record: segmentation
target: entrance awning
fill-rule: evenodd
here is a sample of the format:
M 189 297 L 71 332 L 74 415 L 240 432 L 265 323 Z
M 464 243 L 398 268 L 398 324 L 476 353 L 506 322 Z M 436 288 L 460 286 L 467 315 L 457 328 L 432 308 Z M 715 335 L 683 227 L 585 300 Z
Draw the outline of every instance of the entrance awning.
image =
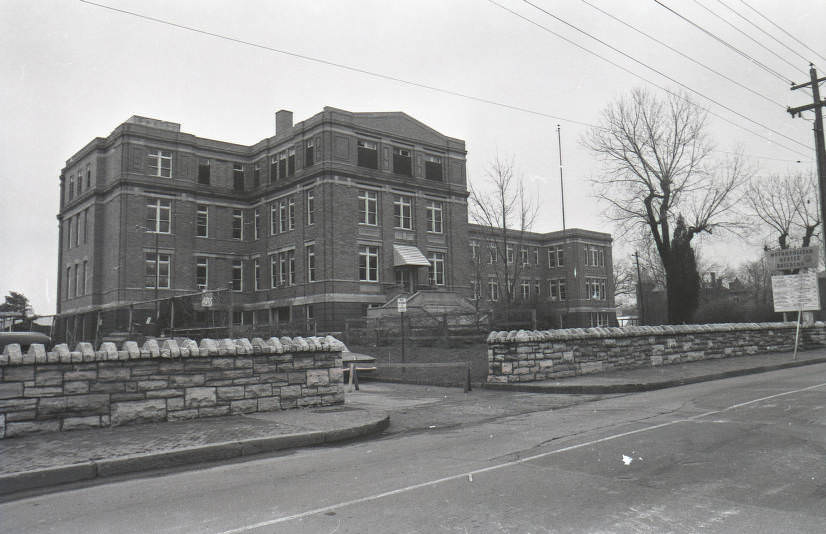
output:
M 418 248 L 414 246 L 398 245 L 393 245 L 394 257 L 394 267 L 405 266 L 430 266 L 430 263 Z

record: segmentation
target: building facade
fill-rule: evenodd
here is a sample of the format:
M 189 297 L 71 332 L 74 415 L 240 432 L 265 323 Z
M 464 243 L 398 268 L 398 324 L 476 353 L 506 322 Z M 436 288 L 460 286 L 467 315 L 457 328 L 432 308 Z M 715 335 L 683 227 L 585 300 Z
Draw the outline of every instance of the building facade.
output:
M 323 330 L 338 329 L 345 319 L 364 315 L 368 307 L 382 305 L 399 293 L 428 289 L 472 296 L 473 265 L 469 240 L 465 141 L 445 136 L 401 112 L 355 113 L 327 107 L 321 112 L 295 125 L 290 111 L 277 112 L 275 135 L 250 146 L 205 139 L 181 131 L 179 124 L 133 116 L 104 138 L 96 138 L 68 160 L 60 175 L 58 326 L 76 338 L 88 338 L 101 331 L 123 330 L 136 323 L 152 323 L 168 312 L 154 302 L 187 295 L 191 302 L 176 311 L 215 325 L 217 313 L 232 314 L 235 323 L 264 325 L 312 318 Z M 536 247 L 545 247 L 560 240 L 555 234 L 536 234 Z M 588 232 L 570 230 L 561 242 L 579 244 Z M 190 297 L 204 291 L 218 290 L 215 304 Z M 591 241 L 605 240 L 605 234 L 592 234 Z

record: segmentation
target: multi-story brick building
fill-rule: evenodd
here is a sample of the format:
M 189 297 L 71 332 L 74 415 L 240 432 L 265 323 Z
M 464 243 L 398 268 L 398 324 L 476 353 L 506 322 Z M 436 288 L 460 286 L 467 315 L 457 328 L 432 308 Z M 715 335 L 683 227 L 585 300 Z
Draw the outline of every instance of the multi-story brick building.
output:
M 205 139 L 181 132 L 178 124 L 134 116 L 119 126 L 106 138 L 96 138 L 68 160 L 60 178 L 61 187 L 58 292 L 58 327 L 79 337 L 92 337 L 102 322 L 104 332 L 127 327 L 124 323 L 145 322 L 158 312 L 154 304 L 133 306 L 137 302 L 229 288 L 217 310 L 235 310 L 236 322 L 260 324 L 312 318 L 324 329 L 337 328 L 345 318 L 362 316 L 368 307 L 383 304 L 401 291 L 411 292 L 423 287 L 470 296 L 473 267 L 468 240 L 465 142 L 443 135 L 401 112 L 355 113 L 329 108 L 295 125 L 290 111 L 277 112 L 275 135 L 250 146 Z M 537 234 L 537 246 L 544 247 L 556 238 Z M 591 234 L 570 230 L 564 239 L 581 239 Z M 197 300 L 189 311 L 197 315 L 203 312 Z M 595 234 L 589 238 L 605 243 L 605 234 Z
M 468 229 L 473 271 L 469 277 L 473 296 L 482 302 L 495 303 L 508 299 L 534 309 L 544 318 L 543 323 L 559 327 L 616 326 L 612 258 L 612 238 L 610 234 L 579 229 L 543 233 L 508 231 L 506 238 L 500 229 L 471 224 Z

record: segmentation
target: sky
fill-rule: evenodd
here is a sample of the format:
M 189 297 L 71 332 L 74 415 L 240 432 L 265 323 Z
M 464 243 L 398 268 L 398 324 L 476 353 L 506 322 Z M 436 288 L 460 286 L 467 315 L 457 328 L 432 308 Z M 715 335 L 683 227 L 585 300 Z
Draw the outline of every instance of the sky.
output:
M 808 60 L 826 76 L 826 62 L 763 18 L 761 14 L 819 54 L 826 57 L 826 2 L 811 0 L 731 0 L 659 1 L 743 53 L 732 50 L 653 0 L 495 0 L 418 0 L 216 1 L 99 0 L 99 4 L 141 15 L 127 14 L 77 0 L 0 0 L 0 298 L 13 290 L 29 296 L 36 314 L 55 313 L 59 174 L 67 159 L 95 137 L 104 137 L 133 114 L 180 123 L 182 131 L 203 137 L 249 145 L 274 134 L 274 111 L 291 110 L 297 123 L 330 106 L 356 111 L 403 111 L 446 135 L 466 140 L 469 181 L 481 187 L 493 158 L 512 158 L 530 193 L 542 204 L 534 231 L 561 230 L 557 124 L 561 131 L 567 226 L 618 233 L 604 217 L 605 206 L 594 200 L 591 178 L 600 175 L 600 163 L 581 145 L 582 136 L 610 103 L 641 86 L 663 96 L 664 92 L 631 72 L 672 91 L 692 89 L 733 110 L 723 108 L 693 93 L 692 99 L 710 111 L 708 131 L 721 158 L 740 149 L 759 175 L 814 171 L 812 113 L 793 120 L 784 108 L 811 103 L 811 95 L 789 89 L 790 82 L 808 81 Z M 759 242 L 723 235 L 698 241 L 701 257 L 733 266 L 762 253 Z M 589 3 L 748 87 L 759 96 L 716 75 L 593 8 Z M 616 238 L 614 260 L 630 257 L 634 250 L 622 239 Z M 418 84 L 412 85 L 332 66 L 330 62 Z M 627 53 L 622 55 L 569 26 L 566 22 Z M 201 32 L 218 34 L 251 44 L 218 38 Z M 645 63 L 671 79 L 644 68 Z

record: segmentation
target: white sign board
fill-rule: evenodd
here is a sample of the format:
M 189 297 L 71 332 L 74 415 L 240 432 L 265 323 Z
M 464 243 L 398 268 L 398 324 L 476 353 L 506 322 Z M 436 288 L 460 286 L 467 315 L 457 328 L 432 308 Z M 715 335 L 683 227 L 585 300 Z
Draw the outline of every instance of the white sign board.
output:
M 203 293 L 201 303 L 202 307 L 212 307 L 213 305 L 213 294 L 211 293 Z
M 806 268 L 816 268 L 818 263 L 818 248 L 815 246 L 811 247 L 804 247 L 773 250 L 766 252 L 766 257 L 770 271 L 778 271 L 799 269 Z
M 811 272 L 794 275 L 778 275 L 772 276 L 772 289 L 775 312 L 790 312 L 820 310 L 819 292 L 816 273 Z
M 398 312 L 402 313 L 407 311 L 407 298 L 405 297 L 398 297 L 397 300 L 397 306 Z

